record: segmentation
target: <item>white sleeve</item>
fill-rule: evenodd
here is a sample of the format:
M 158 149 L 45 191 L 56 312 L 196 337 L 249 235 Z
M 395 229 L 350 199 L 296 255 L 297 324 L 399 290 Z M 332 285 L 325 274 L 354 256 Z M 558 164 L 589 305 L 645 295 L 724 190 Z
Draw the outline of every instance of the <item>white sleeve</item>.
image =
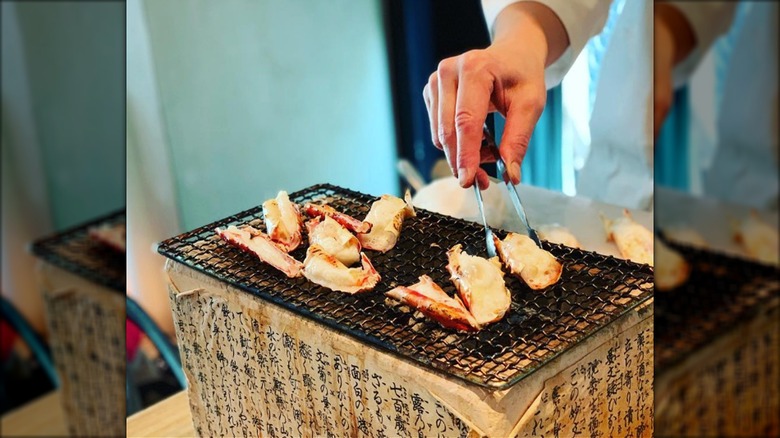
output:
M 503 9 L 512 4 L 522 1 L 535 1 L 548 7 L 556 14 L 562 23 L 568 35 L 570 44 L 561 56 L 545 70 L 545 82 L 548 89 L 552 88 L 560 83 L 590 38 L 600 33 L 608 17 L 611 0 L 480 0 L 491 37 L 494 31 L 493 26 L 496 18 Z
M 696 45 L 692 52 L 674 68 L 673 75 L 674 86 L 677 88 L 685 84 L 704 56 L 717 38 L 727 33 L 733 21 L 736 8 L 738 2 L 730 1 L 715 1 L 699 2 L 671 1 L 667 3 L 674 5 L 688 21 L 696 38 Z

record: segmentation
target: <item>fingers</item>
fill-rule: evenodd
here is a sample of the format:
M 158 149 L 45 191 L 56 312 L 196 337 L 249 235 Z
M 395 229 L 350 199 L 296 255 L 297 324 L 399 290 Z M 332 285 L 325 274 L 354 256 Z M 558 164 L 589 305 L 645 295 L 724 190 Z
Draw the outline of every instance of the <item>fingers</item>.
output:
M 456 66 L 456 61 L 451 57 L 440 62 L 437 72 L 438 76 L 438 90 L 437 129 L 438 139 L 444 151 L 454 175 L 460 178 L 457 165 L 457 143 L 454 119 L 455 116 L 458 84 L 458 72 Z
M 546 97 L 545 89 L 528 86 L 506 92 L 507 106 L 506 122 L 499 149 L 500 154 L 506 165 L 509 178 L 513 184 L 519 184 L 521 176 L 521 165 L 528 148 L 529 142 L 535 126 L 544 108 Z
M 490 76 L 485 74 L 480 65 L 479 60 L 468 54 L 461 57 L 460 71 L 454 117 L 454 121 L 457 138 L 457 161 L 459 184 L 465 188 L 473 185 L 475 177 L 480 173 L 479 166 L 481 159 L 480 153 L 483 134 L 483 126 L 488 113 L 493 84 Z
M 442 146 L 439 141 L 437 132 L 438 128 L 438 73 L 435 72 L 430 75 L 429 80 L 423 91 L 423 96 L 426 106 L 429 118 L 429 123 L 432 141 L 435 147 L 441 150 Z
M 486 190 L 489 186 L 490 182 L 489 177 L 485 171 L 481 168 L 477 168 L 476 174 L 475 176 L 475 180 L 478 186 L 482 190 Z

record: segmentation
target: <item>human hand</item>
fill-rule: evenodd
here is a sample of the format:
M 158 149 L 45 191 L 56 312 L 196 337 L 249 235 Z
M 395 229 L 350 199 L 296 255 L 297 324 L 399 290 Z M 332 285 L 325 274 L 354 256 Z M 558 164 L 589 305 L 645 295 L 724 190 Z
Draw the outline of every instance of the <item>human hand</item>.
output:
M 694 48 L 696 43 L 694 34 L 687 20 L 674 5 L 659 3 L 655 5 L 654 20 L 654 136 L 657 137 L 664 122 L 673 104 L 674 97 L 673 71 L 676 65 L 688 56 Z
M 653 88 L 654 100 L 654 138 L 657 138 L 660 130 L 673 103 L 673 83 L 672 74 L 674 66 L 674 38 L 672 33 L 665 21 L 657 14 L 654 19 L 654 84 Z
M 432 140 L 436 147 L 443 150 L 453 172 L 462 187 L 470 187 L 476 181 L 480 188 L 487 188 L 489 184 L 488 175 L 478 166 L 482 162 L 493 161 L 488 154 L 480 154 L 484 122 L 489 112 L 498 111 L 507 119 L 499 150 L 507 168 L 509 179 L 516 184 L 520 182 L 520 166 L 525 155 L 532 132 L 544 108 L 546 97 L 544 68 L 558 58 L 568 44 L 568 37 L 556 15 L 547 7 L 535 2 L 522 2 L 507 7 L 498 17 L 495 24 L 496 36 L 494 42 L 487 49 L 475 50 L 441 61 L 436 72 L 431 75 L 423 93 L 429 116 Z

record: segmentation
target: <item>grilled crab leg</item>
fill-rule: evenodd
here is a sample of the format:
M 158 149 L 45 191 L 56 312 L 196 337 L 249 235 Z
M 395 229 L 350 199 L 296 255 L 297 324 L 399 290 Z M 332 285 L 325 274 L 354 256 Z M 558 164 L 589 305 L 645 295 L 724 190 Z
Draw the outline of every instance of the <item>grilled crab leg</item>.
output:
M 365 248 L 382 252 L 385 252 L 393 248 L 396 244 L 401 231 L 404 219 L 408 217 L 414 217 L 416 214 L 412 205 L 410 193 L 408 189 L 403 200 L 394 196 L 388 195 L 384 195 L 378 200 L 373 203 L 370 210 L 365 219 L 372 227 L 369 233 L 361 234 L 358 235 L 360 241 Z
M 562 271 L 562 266 L 552 254 L 538 247 L 534 241 L 527 236 L 509 232 L 503 241 L 493 235 L 494 243 L 501 259 L 510 272 L 521 279 L 531 288 L 536 290 L 543 289 L 557 282 L 560 278 Z
M 647 229 L 633 220 L 628 210 L 624 209 L 624 216 L 613 220 L 608 219 L 602 215 L 601 217 L 605 227 L 608 241 L 614 241 L 620 252 L 623 257 L 637 263 L 643 263 L 653 266 L 653 248 L 654 238 L 652 233 Z
M 306 222 L 306 226 L 308 231 L 309 244 L 316 244 L 322 247 L 324 251 L 332 255 L 345 265 L 350 266 L 354 264 L 360 259 L 361 245 L 358 239 L 344 227 L 329 216 L 325 216 L 323 220 L 318 217 Z
M 303 275 L 309 280 L 319 285 L 329 289 L 353 294 L 373 289 L 381 278 L 366 255 L 361 253 L 362 268 L 348 268 L 335 257 L 329 254 L 320 246 L 312 243 L 308 249 L 306 258 L 303 265 Z
M 765 263 L 777 265 L 780 264 L 780 258 L 778 232 L 774 227 L 762 220 L 756 211 L 751 211 L 751 214 L 740 223 L 734 233 L 734 240 L 740 244 L 749 257 Z
M 428 275 L 422 275 L 419 282 L 410 286 L 399 286 L 386 292 L 388 296 L 415 308 L 428 317 L 436 321 L 444 327 L 464 331 L 474 331 L 479 330 L 480 326 L 458 297 L 454 298 L 449 297 Z
M 536 230 L 540 238 L 550 242 L 564 245 L 573 248 L 581 248 L 581 244 L 569 229 L 560 225 L 554 224 L 549 224 L 545 225 L 540 225 Z
M 448 251 L 448 263 L 447 268 L 464 304 L 473 316 L 478 325 L 482 326 L 502 319 L 511 304 L 511 296 L 505 284 L 500 262 L 497 256 L 489 260 L 481 257 L 469 255 L 462 251 L 461 245 L 457 244 Z
M 346 214 L 342 213 L 327 205 L 321 205 L 308 203 L 304 205 L 304 210 L 306 214 L 312 217 L 321 217 L 328 216 L 332 218 L 337 222 L 349 230 L 355 233 L 367 233 L 372 229 L 372 224 L 368 222 L 358 220 Z
M 654 276 L 655 286 L 658 290 L 665 291 L 673 289 L 681 285 L 686 282 L 690 274 L 690 266 L 682 256 L 676 251 L 669 247 L 660 239 L 656 238 L 655 243 L 656 256 L 657 262 L 654 271 Z
M 300 212 L 296 204 L 292 203 L 289 199 L 288 194 L 284 191 L 280 191 L 275 199 L 271 199 L 266 201 L 262 204 L 262 208 L 266 227 L 269 237 L 284 251 L 289 252 L 297 248 L 300 244 L 302 240 L 302 220 Z
M 299 277 L 302 273 L 303 265 L 281 249 L 265 234 L 254 228 L 248 225 L 241 228 L 232 225 L 225 229 L 216 228 L 216 232 L 221 238 L 228 243 L 254 255 L 262 261 L 274 267 L 282 272 L 287 276 L 291 278 Z
M 104 224 L 98 227 L 93 227 L 88 230 L 88 235 L 93 239 L 119 252 L 126 252 L 126 224 L 118 224 L 112 225 Z

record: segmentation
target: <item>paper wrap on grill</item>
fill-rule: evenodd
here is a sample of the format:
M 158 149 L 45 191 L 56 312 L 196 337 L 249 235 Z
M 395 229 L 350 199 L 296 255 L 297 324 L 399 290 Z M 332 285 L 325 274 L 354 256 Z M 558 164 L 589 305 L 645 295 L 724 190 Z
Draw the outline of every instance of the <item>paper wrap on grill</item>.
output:
M 630 312 L 506 390 L 492 390 L 424 368 L 251 295 L 169 259 L 166 266 L 170 281 L 169 291 L 184 369 L 189 383 L 188 389 L 194 428 L 200 436 L 240 435 L 263 436 L 280 435 L 282 431 L 295 436 L 552 436 L 557 431 L 561 437 L 600 431 L 605 435 L 652 436 L 653 399 L 652 386 L 652 301 Z

